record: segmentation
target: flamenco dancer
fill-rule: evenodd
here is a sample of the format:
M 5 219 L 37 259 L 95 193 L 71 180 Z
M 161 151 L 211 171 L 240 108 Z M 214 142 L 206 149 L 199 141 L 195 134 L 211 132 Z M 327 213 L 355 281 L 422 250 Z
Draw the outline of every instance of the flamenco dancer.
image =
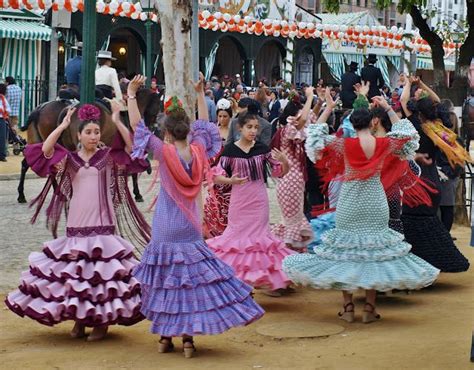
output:
M 304 148 L 304 142 L 306 137 L 305 128 L 311 109 L 311 105 L 313 101 L 313 87 L 309 87 L 305 89 L 306 101 L 304 107 L 300 102 L 298 97 L 293 98 L 286 106 L 279 120 L 280 127 L 277 131 L 272 142 L 272 147 L 281 150 L 287 157 L 290 164 L 290 169 L 288 173 L 277 180 L 277 198 L 282 214 L 283 221 L 271 229 L 277 237 L 285 242 L 287 247 L 296 250 L 304 248 L 311 242 L 314 237 L 312 229 L 304 213 L 305 193 L 305 184 L 308 178 L 306 167 L 306 154 Z M 287 122 L 289 116 L 297 118 L 291 122 Z
M 137 75 L 128 86 L 128 105 L 130 122 L 135 131 L 133 156 L 142 157 L 146 151 L 151 152 L 159 162 L 160 180 L 161 187 L 153 220 L 152 239 L 146 248 L 140 263 L 134 271 L 134 276 L 140 281 L 142 292 L 142 312 L 151 323 L 151 332 L 161 335 L 158 350 L 161 354 L 175 349 L 171 337 L 183 337 L 183 353 L 186 358 L 192 357 L 195 350 L 192 337 L 196 335 L 219 334 L 233 327 L 246 325 L 260 318 L 264 312 L 251 298 L 252 288 L 234 276 L 234 271 L 211 252 L 202 238 L 202 228 L 197 201 L 202 185 L 204 172 L 208 169 L 208 158 L 216 155 L 221 149 L 221 138 L 215 124 L 208 122 L 208 113 L 204 95 L 204 78 L 202 74 L 194 87 L 198 96 L 198 107 L 199 119 L 191 125 L 190 121 L 176 96 L 166 102 L 165 135 L 164 142 L 152 134 L 145 126 L 139 112 L 135 97 L 138 89 L 146 79 Z
M 289 169 L 288 161 L 284 153 L 276 149 L 272 151 L 264 144 L 255 140 L 259 127 L 259 122 L 256 116 L 249 112 L 239 115 L 238 124 L 240 131 L 240 139 L 234 143 L 228 144 L 224 149 L 219 165 L 214 171 L 214 183 L 232 185 L 227 227 L 222 235 L 206 241 L 219 258 L 234 268 L 238 277 L 254 287 L 267 289 L 266 294 L 273 296 L 281 296 L 282 292 L 290 285 L 290 281 L 280 268 L 283 259 L 294 252 L 287 248 L 283 242 L 271 233 L 269 225 L 269 201 L 266 187 L 267 167 L 272 167 L 272 176 L 281 176 L 287 173 Z
M 33 202 L 37 207 L 32 222 L 36 220 L 53 182 L 58 183 L 47 211 L 47 223 L 53 232 L 54 240 L 44 243 L 42 252 L 32 252 L 29 257 L 30 270 L 22 273 L 19 289 L 8 294 L 5 302 L 11 310 L 21 316 L 27 316 L 45 325 L 53 325 L 68 320 L 76 322 L 70 336 L 77 338 L 86 337 L 85 327 L 94 327 L 87 340 L 94 341 L 104 338 L 110 325 L 132 325 L 143 319 L 140 310 L 140 285 L 131 275 L 132 268 L 138 264 L 133 252 L 134 246 L 117 234 L 118 221 L 138 226 L 134 234 L 140 233 L 144 240 L 149 239 L 150 228 L 135 206 L 126 184 L 126 166 L 133 166 L 127 153 L 117 145 L 112 148 L 100 146 L 101 130 L 99 109 L 92 105 L 84 105 L 77 111 L 81 122 L 78 128 L 78 151 L 70 152 L 56 142 L 70 124 L 75 108 L 69 109 L 61 124 L 48 137 L 44 143 L 27 145 L 24 155 L 32 169 L 40 176 L 50 176 L 43 191 Z M 120 138 L 125 144 L 125 150 L 130 151 L 132 146 L 129 131 L 120 120 L 120 107 L 114 103 L 112 118 L 120 135 L 114 143 L 120 143 Z M 66 235 L 56 239 L 58 222 L 64 208 L 67 212 Z M 133 219 L 116 218 L 116 212 L 120 211 L 122 217 L 128 209 Z
M 449 232 L 437 216 L 437 212 L 441 199 L 441 185 L 435 160 L 437 156 L 437 152 L 441 150 L 447 158 L 453 169 L 457 165 L 464 167 L 466 161 L 472 161 L 466 151 L 456 142 L 457 135 L 446 127 L 437 119 L 435 102 L 440 100 L 436 94 L 428 89 L 427 93 L 416 87 L 416 79 L 411 78 L 405 80 L 405 86 L 401 98 L 402 107 L 407 117 L 413 124 L 420 136 L 420 145 L 415 158 L 421 169 L 421 178 L 437 189 L 438 193 L 432 195 L 432 206 L 423 205 L 414 207 L 407 205 L 403 206 L 401 218 L 406 239 L 412 246 L 412 253 L 418 256 L 444 272 L 462 272 L 468 270 L 470 263 L 456 247 Z M 416 101 L 409 103 L 412 84 L 415 91 Z M 420 85 L 425 88 L 425 84 Z
M 316 125 L 310 125 L 306 147 L 308 156 L 313 159 L 320 156 L 325 147 L 328 168 L 336 170 L 339 174 L 341 165 L 344 167 L 342 176 L 338 178 L 342 183 L 336 210 L 336 227 L 323 235 L 323 244 L 314 250 L 314 254 L 300 254 L 286 257 L 282 266 L 292 281 L 322 289 L 337 289 L 343 291 L 343 310 L 338 316 L 349 323 L 355 320 L 355 307 L 353 301 L 353 292 L 359 289 L 366 290 L 366 299 L 362 319 L 363 323 L 369 323 L 380 319 L 375 307 L 376 291 L 387 291 L 393 289 L 418 289 L 432 284 L 439 274 L 439 270 L 409 252 L 412 246 L 403 241 L 403 235 L 389 229 L 389 211 L 386 196 L 380 179 L 381 171 L 385 158 L 392 153 L 402 158 L 412 156 L 417 146 L 418 134 L 408 120 L 400 120 L 390 107 L 386 108 L 393 124 L 392 131 L 384 138 L 374 138 L 369 130 L 372 117 L 368 109 L 356 109 L 351 115 L 350 120 L 357 134 L 357 138 L 339 138 L 328 135 L 328 127 L 325 123 L 335 105 L 328 88 L 326 94 L 326 108 Z M 383 107 L 383 98 L 376 97 L 374 102 Z

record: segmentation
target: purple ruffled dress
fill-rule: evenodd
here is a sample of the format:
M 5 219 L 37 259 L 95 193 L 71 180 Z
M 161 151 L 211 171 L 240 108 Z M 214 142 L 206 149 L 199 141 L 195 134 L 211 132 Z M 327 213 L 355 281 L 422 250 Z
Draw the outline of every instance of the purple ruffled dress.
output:
M 135 133 L 134 156 L 142 156 L 145 150 L 153 152 L 155 157 L 159 161 L 160 180 L 161 186 L 153 219 L 152 240 L 146 248 L 140 263 L 133 273 L 142 286 L 142 312 L 152 323 L 150 332 L 169 337 L 187 335 L 219 334 L 233 327 L 246 325 L 260 318 L 265 312 L 251 297 L 252 287 L 235 277 L 233 269 L 218 259 L 205 243 L 200 226 L 198 204 L 193 201 L 185 214 L 175 200 L 180 199 L 163 156 L 163 142 L 148 131 L 141 122 Z M 193 125 L 193 129 L 191 142 L 203 146 L 209 158 L 216 155 L 220 149 L 221 141 L 218 131 L 215 125 L 206 121 L 196 121 Z M 180 158 L 181 164 L 191 176 L 192 161 L 188 164 Z
M 76 153 L 68 151 L 59 145 L 55 145 L 55 152 L 52 158 L 46 159 L 41 150 L 42 144 L 27 145 L 25 156 L 32 169 L 40 176 L 50 176 L 44 190 L 36 200 L 39 205 L 37 209 L 38 214 L 45 199 L 53 178 L 59 182 L 47 211 L 49 226 L 53 226 L 53 235 L 62 211 L 67 204 L 68 213 L 66 229 L 66 235 L 44 243 L 42 252 L 32 252 L 29 257 L 29 270 L 22 273 L 20 287 L 9 294 L 4 302 L 11 310 L 21 316 L 27 316 L 45 325 L 53 325 L 69 319 L 92 327 L 113 324 L 132 325 L 143 319 L 140 310 L 140 284 L 130 273 L 138 263 L 134 256 L 134 246 L 117 234 L 116 212 L 122 202 L 129 202 L 128 207 L 135 212 L 143 232 L 148 227 L 131 201 L 126 184 L 126 179 L 123 172 L 124 166 L 120 169 L 110 148 L 99 149 L 87 164 Z M 121 153 L 118 157 L 125 158 L 127 153 Z M 56 165 L 60 163 L 60 169 L 58 173 Z

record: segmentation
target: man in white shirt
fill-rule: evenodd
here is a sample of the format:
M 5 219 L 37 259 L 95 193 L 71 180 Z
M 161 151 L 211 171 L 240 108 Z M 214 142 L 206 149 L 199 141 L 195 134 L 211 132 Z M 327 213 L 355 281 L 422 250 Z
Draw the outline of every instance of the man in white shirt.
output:
M 112 53 L 109 51 L 99 51 L 97 56 L 99 67 L 95 72 L 95 83 L 97 88 L 99 88 L 107 99 L 114 99 L 114 95 L 116 101 L 123 105 L 123 98 L 119 83 L 117 71 L 112 67 L 112 61 L 117 59 L 112 57 Z

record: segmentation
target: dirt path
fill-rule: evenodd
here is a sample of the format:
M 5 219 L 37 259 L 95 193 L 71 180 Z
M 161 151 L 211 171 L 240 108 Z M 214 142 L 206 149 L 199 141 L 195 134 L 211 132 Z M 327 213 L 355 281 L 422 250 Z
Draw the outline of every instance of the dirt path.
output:
M 247 327 L 232 330 L 222 335 L 196 338 L 198 350 L 196 357 L 190 360 L 184 360 L 182 353 L 158 354 L 156 350 L 157 337 L 148 333 L 148 323 L 144 321 L 132 327 L 113 327 L 107 340 L 95 344 L 69 338 L 70 322 L 51 328 L 40 325 L 28 319 L 22 319 L 6 309 L 0 310 L 0 337 L 1 368 L 10 369 L 223 369 L 448 369 L 458 370 L 474 369 L 474 364 L 469 362 L 469 355 L 472 331 L 474 327 L 474 267 L 469 272 L 458 274 L 443 274 L 434 287 L 408 295 L 398 294 L 380 298 L 378 305 L 383 320 L 369 325 L 344 323 L 336 318 L 336 313 L 339 308 L 339 293 L 331 291 L 316 291 L 308 289 L 299 289 L 297 293 L 285 298 L 270 298 L 257 293 L 256 298 L 268 312 L 261 321 Z M 263 336 L 256 332 L 257 325 L 307 319 L 341 325 L 346 329 L 340 334 L 324 338 L 279 340 Z M 474 248 L 467 247 L 470 228 L 459 228 L 454 231 L 463 252 L 474 263 Z M 360 321 L 362 302 L 357 301 L 356 313 Z

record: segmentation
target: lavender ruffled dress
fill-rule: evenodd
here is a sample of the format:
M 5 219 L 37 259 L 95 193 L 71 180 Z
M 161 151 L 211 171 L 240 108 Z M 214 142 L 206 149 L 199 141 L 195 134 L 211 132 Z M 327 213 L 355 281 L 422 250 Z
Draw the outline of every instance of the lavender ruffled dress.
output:
M 64 207 L 68 203 L 68 214 L 66 228 L 66 235 L 44 243 L 42 252 L 32 252 L 29 257 L 29 270 L 22 273 L 20 288 L 8 294 L 5 303 L 14 312 L 21 316 L 27 316 L 45 325 L 53 325 L 66 320 L 72 320 L 91 327 L 114 324 L 132 325 L 143 319 L 140 310 L 140 287 L 138 281 L 131 276 L 131 271 L 138 262 L 134 256 L 134 246 L 118 235 L 115 209 L 119 202 L 119 197 L 126 197 L 121 201 L 131 201 L 130 194 L 122 185 L 126 186 L 126 177 L 119 174 L 120 170 L 110 148 L 99 149 L 87 164 L 76 154 L 56 144 L 54 156 L 49 159 L 45 158 L 41 150 L 42 143 L 28 146 L 25 152 L 26 159 L 34 171 L 41 176 L 51 175 L 43 192 L 38 199 L 45 198 L 52 176 L 60 180 L 48 210 L 48 224 L 57 222 Z M 57 174 L 55 167 L 60 161 L 62 169 Z M 147 228 L 142 218 L 142 230 Z M 123 158 L 127 156 L 124 152 L 119 155 Z
M 219 334 L 233 327 L 246 325 L 261 317 L 265 311 L 251 298 L 252 287 L 235 277 L 233 269 L 218 259 L 205 243 L 200 226 L 198 206 L 195 200 L 185 214 L 176 202 L 181 196 L 175 187 L 163 153 L 163 142 L 149 132 L 141 122 L 135 131 L 134 156 L 142 156 L 145 150 L 152 152 L 159 162 L 160 180 L 161 185 L 153 220 L 152 238 L 133 274 L 142 286 L 142 304 L 141 311 L 152 323 L 150 332 L 170 337 L 186 335 Z M 216 126 L 206 121 L 196 121 L 193 125 L 191 142 L 203 146 L 209 158 L 216 155 L 221 148 L 221 140 Z M 180 158 L 181 164 L 191 176 L 192 160 L 189 164 Z

